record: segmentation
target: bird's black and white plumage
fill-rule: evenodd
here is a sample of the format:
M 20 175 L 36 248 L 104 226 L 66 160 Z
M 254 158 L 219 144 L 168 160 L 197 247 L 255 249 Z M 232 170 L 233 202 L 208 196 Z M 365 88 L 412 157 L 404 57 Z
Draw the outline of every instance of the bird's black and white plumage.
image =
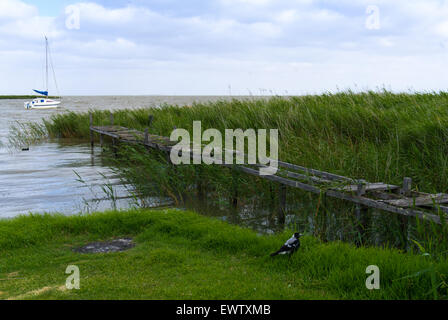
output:
M 302 235 L 299 233 L 295 233 L 279 250 L 271 254 L 271 256 L 275 256 L 281 254 L 293 254 L 300 246 L 300 240 L 299 240 Z

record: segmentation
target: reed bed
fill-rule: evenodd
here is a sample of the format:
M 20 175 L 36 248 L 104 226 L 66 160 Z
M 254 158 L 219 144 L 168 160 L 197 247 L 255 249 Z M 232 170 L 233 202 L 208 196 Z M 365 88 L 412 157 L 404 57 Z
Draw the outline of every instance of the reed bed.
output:
M 164 105 L 159 108 L 148 108 L 114 111 L 114 124 L 143 130 L 148 126 L 150 133 L 169 136 L 174 127 L 192 130 L 193 121 L 201 120 L 203 130 L 214 128 L 223 131 L 227 128 L 279 129 L 279 158 L 284 161 L 372 182 L 383 182 L 400 185 L 404 176 L 412 178 L 414 187 L 423 192 L 447 192 L 448 186 L 448 93 L 440 92 L 395 94 L 387 91 L 355 93 L 349 91 L 335 94 L 325 94 L 317 96 L 279 97 L 198 103 L 191 106 L 178 106 Z M 159 155 L 123 146 L 116 165 L 142 190 L 149 192 L 160 192 L 182 202 L 187 195 L 195 192 L 199 173 L 210 198 L 219 201 L 235 196 L 232 184 L 239 184 L 238 197 L 241 204 L 253 201 L 254 190 L 259 202 L 275 205 L 277 199 L 274 184 L 255 178 L 234 174 L 221 168 L 202 166 L 198 174 L 198 168 L 187 167 L 173 168 Z M 359 236 L 356 223 L 353 219 L 353 207 L 345 203 L 307 194 L 296 190 L 288 192 L 288 203 L 293 213 L 299 216 L 300 223 L 297 228 L 306 229 L 325 240 L 337 240 L 356 241 Z M 418 221 L 411 221 L 410 230 L 399 230 L 400 216 L 382 213 L 372 215 L 368 239 L 362 239 L 361 244 L 377 244 L 407 248 L 418 248 L 410 240 L 416 240 L 432 251 L 442 252 L 448 250 L 446 225 L 436 226 Z M 89 115 L 70 112 L 54 116 L 32 130 L 40 136 L 44 131 L 52 137 L 89 139 Z M 109 123 L 110 112 L 92 110 L 95 125 L 105 125 Z M 154 120 L 149 122 L 150 114 Z

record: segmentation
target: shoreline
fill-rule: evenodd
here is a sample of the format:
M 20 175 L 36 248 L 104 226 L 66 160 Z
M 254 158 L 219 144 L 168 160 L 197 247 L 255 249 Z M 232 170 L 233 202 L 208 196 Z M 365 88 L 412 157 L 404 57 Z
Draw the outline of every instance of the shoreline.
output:
M 7 95 L 1 96 L 0 94 L 0 100 L 16 100 L 29 99 L 33 99 L 40 98 L 39 96 L 29 95 Z M 54 99 L 59 97 L 52 96 L 47 97 L 50 99 Z

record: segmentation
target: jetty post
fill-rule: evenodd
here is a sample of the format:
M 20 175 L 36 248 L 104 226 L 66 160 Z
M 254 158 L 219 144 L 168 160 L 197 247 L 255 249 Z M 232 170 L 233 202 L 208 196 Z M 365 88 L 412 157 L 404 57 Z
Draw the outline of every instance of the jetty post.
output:
M 402 248 L 407 251 L 409 250 L 409 241 L 411 229 L 411 227 L 409 223 L 409 216 L 404 215 L 400 215 L 399 220 L 400 218 L 400 233 L 402 237 L 403 241 Z M 401 191 L 400 189 L 400 193 L 402 196 L 409 197 L 412 195 L 412 178 L 406 176 L 403 180 L 403 185 Z
M 279 184 L 279 201 L 278 218 L 278 222 L 283 225 L 285 223 L 286 211 L 287 190 L 287 186 L 283 184 Z
M 112 149 L 115 157 L 117 157 L 117 148 L 116 144 L 117 144 L 116 140 L 113 136 L 112 139 Z M 111 110 L 110 117 L 110 126 L 113 127 L 114 125 L 114 115 L 112 111 Z
M 368 224 L 368 207 L 361 204 L 356 204 L 355 210 L 355 214 L 358 227 L 358 234 L 359 238 L 356 242 L 358 246 L 361 246 L 365 239 L 366 231 Z M 359 179 L 357 184 L 356 197 L 363 197 L 366 193 L 366 181 L 362 179 Z
M 90 133 L 90 138 L 91 146 L 92 150 L 94 147 L 94 133 L 91 129 L 93 126 L 93 115 L 91 111 L 89 114 L 90 130 L 89 129 Z

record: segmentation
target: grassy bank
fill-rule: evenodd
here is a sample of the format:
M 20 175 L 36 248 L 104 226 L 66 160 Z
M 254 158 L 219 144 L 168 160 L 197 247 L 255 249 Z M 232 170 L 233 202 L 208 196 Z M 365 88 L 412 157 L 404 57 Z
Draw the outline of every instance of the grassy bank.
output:
M 0 222 L 0 299 L 7 299 L 422 299 L 447 298 L 446 277 L 448 266 L 448 260 L 435 260 L 428 256 L 402 254 L 395 250 L 372 248 L 357 248 L 340 242 L 322 243 L 310 236 L 303 237 L 301 250 L 290 259 L 283 257 L 270 258 L 269 253 L 275 250 L 290 236 L 290 232 L 271 236 L 261 236 L 252 231 L 189 212 L 176 210 L 154 211 L 111 212 L 86 216 L 65 217 L 61 216 L 29 216 Z M 134 237 L 137 246 L 126 252 L 107 254 L 76 254 L 72 249 L 90 242 L 128 236 Z M 378 265 L 381 273 L 381 289 L 370 291 L 365 288 L 366 275 L 365 270 L 368 265 Z M 66 270 L 67 265 L 75 265 L 80 268 L 81 290 L 65 290 Z
M 425 192 L 447 192 L 448 188 L 448 94 L 444 92 L 434 93 L 397 94 L 387 92 L 369 92 L 358 94 L 347 92 L 335 94 L 284 98 L 234 100 L 195 104 L 191 107 L 171 106 L 167 105 L 154 109 L 121 110 L 114 113 L 115 124 L 142 130 L 149 125 L 149 114 L 154 116 L 149 133 L 169 136 L 174 127 L 192 130 L 193 121 L 202 120 L 202 129 L 215 128 L 224 132 L 225 128 L 260 129 L 278 128 L 280 137 L 279 157 L 284 161 L 372 182 L 383 182 L 401 185 L 404 177 L 412 177 L 414 189 Z M 158 192 L 182 202 L 184 197 L 195 192 L 199 176 L 206 189 L 207 199 L 224 204 L 223 199 L 230 199 L 234 196 L 236 184 L 240 206 L 253 202 L 262 203 L 262 208 L 274 211 L 270 206 L 278 202 L 275 184 L 242 175 L 236 175 L 217 167 L 204 167 L 201 172 L 192 167 L 177 167 L 176 172 L 157 155 L 148 155 L 140 149 L 123 147 L 117 166 L 143 194 Z M 339 201 L 322 201 L 321 197 L 288 189 L 288 206 L 301 220 L 299 228 L 311 232 L 322 239 L 331 240 L 358 241 L 360 236 L 351 206 Z M 410 245 L 406 235 L 440 252 L 448 250 L 448 228 L 411 221 L 410 230 L 403 232 L 400 228 L 402 221 L 398 215 L 383 213 L 372 218 L 363 243 L 368 244 L 385 244 L 404 248 Z M 67 113 L 56 115 L 39 126 L 31 126 L 26 133 L 27 138 L 48 134 L 53 137 L 90 139 L 88 114 Z M 109 111 L 93 111 L 94 125 L 104 125 L 109 123 Z
M 38 98 L 41 96 L 25 95 L 0 95 L 0 100 L 12 100 L 19 99 L 17 100 L 24 99 L 33 99 Z M 51 97 L 51 96 L 47 98 L 53 99 L 57 97 Z
M 0 100 L 6 100 L 23 99 L 33 99 L 37 96 L 21 95 L 0 95 Z

